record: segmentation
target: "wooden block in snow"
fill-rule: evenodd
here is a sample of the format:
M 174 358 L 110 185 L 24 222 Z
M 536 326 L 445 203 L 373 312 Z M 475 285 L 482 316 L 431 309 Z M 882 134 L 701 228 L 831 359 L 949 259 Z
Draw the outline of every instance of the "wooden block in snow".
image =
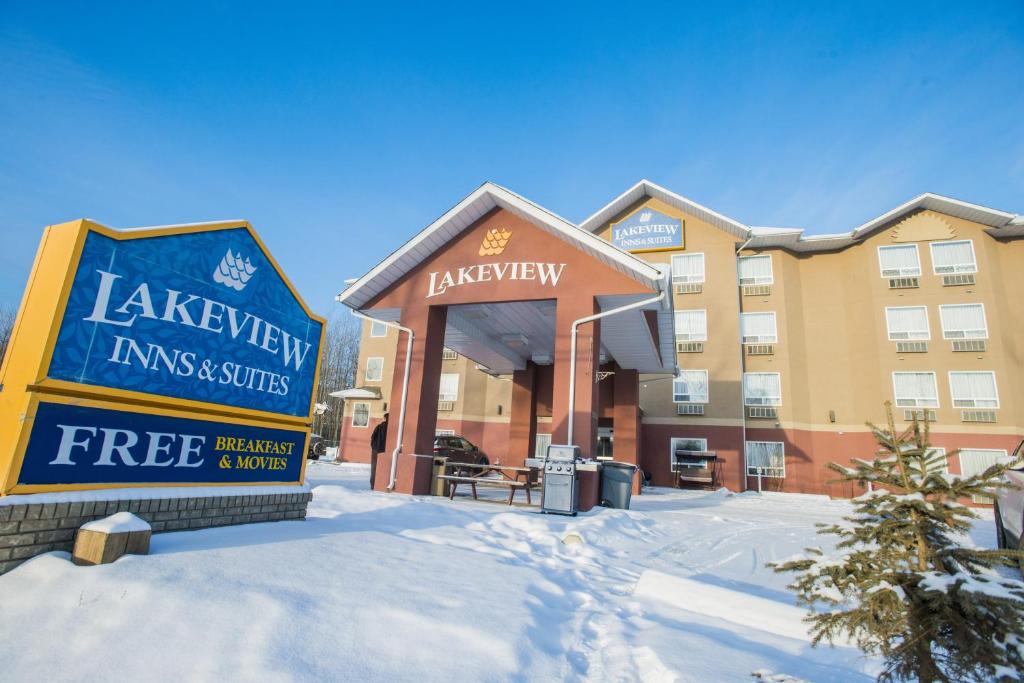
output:
M 111 563 L 125 554 L 148 554 L 150 545 L 151 527 L 147 522 L 128 512 L 120 512 L 108 517 L 85 524 L 77 531 L 72 559 L 76 565 L 91 565 Z

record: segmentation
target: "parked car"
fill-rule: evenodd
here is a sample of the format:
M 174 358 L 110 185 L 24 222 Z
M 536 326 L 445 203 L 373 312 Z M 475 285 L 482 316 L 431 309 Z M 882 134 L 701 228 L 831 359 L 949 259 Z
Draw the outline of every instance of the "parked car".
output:
M 457 436 L 436 436 L 434 443 L 434 455 L 448 458 L 449 462 L 463 463 L 481 465 L 491 464 L 486 454 L 473 444 L 464 438 Z M 465 474 L 474 474 L 480 472 L 467 469 Z
M 1003 488 L 997 492 L 994 511 L 997 534 L 997 544 L 1000 549 L 1004 548 L 1024 550 L 1024 467 L 1006 471 L 1006 478 L 1019 488 Z M 1014 450 L 1013 459 L 1017 460 L 1024 455 L 1024 440 Z M 1024 561 L 1021 565 L 1022 574 L 1024 574 Z
M 326 443 L 323 437 L 317 434 L 311 434 L 310 436 L 307 454 L 307 459 L 318 460 L 326 454 Z

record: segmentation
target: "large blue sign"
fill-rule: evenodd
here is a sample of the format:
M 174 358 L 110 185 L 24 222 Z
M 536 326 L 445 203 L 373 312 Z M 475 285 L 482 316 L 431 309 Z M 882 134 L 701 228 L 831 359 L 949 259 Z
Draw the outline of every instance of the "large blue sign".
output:
M 246 483 L 298 481 L 304 457 L 305 431 L 241 425 L 45 402 L 38 404 L 18 483 L 22 485 L 175 483 Z
M 322 323 L 309 317 L 248 230 L 238 228 L 118 240 L 90 231 L 86 237 L 47 377 L 87 384 L 298 416 L 308 416 L 319 350 Z
M 626 251 L 650 251 L 683 248 L 683 223 L 681 219 L 675 218 L 649 208 L 643 208 L 622 221 L 611 225 L 613 244 Z

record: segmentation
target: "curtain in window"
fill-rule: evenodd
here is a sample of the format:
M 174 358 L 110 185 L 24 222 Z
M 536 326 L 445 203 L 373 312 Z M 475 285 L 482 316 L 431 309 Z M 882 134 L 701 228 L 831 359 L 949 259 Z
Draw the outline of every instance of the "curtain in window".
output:
M 960 467 L 962 476 L 967 477 L 980 474 L 993 465 L 1005 463 L 1010 458 L 1005 450 L 985 449 L 960 449 L 959 453 Z M 973 502 L 992 504 L 991 497 L 983 495 L 972 496 Z
M 742 313 L 741 318 L 741 327 L 743 340 L 758 343 L 774 343 L 777 339 L 775 312 L 759 312 L 757 313 Z
M 930 336 L 926 307 L 902 307 L 900 308 L 886 308 L 886 314 L 889 338 L 893 340 L 927 340 Z
M 443 373 L 440 378 L 439 393 L 439 401 L 456 401 L 458 397 L 458 389 L 459 375 L 456 373 Z
M 936 242 L 931 244 L 931 249 L 934 271 L 938 273 L 949 273 L 972 272 L 976 270 L 972 245 L 971 241 L 958 241 L 956 242 Z
M 674 398 L 675 402 L 696 403 L 707 403 L 709 395 L 708 380 L 708 372 L 704 370 L 684 370 L 680 372 L 680 377 L 674 381 Z
M 987 338 L 987 327 L 983 304 L 962 304 L 960 305 L 944 305 L 939 307 L 944 337 L 950 339 L 970 338 L 979 339 Z
M 776 477 L 784 477 L 784 445 L 779 442 L 764 442 L 748 441 L 746 445 L 746 462 L 749 474 L 757 474 L 759 470 L 761 474 Z
M 366 381 L 379 381 L 382 379 L 383 365 L 383 358 L 377 357 L 372 357 L 367 359 L 367 362 L 365 378 Z
M 767 255 L 762 256 L 740 257 L 738 264 L 738 272 L 741 283 L 748 284 L 770 284 L 772 281 L 772 269 L 771 258 Z
M 918 252 L 915 245 L 884 247 L 879 249 L 879 256 L 882 275 L 887 277 L 898 276 L 909 276 L 920 275 L 920 266 Z
M 773 373 L 744 373 L 743 382 L 745 403 L 749 405 L 762 406 L 776 406 L 781 405 L 781 388 L 780 375 Z
M 897 406 L 926 407 L 938 407 L 937 390 L 934 374 L 927 372 L 916 373 L 912 372 L 900 372 L 894 374 L 894 388 Z
M 539 458 L 545 458 L 547 455 L 547 448 L 551 443 L 551 435 L 538 433 L 535 439 L 535 450 L 534 457 Z
M 955 405 L 959 407 L 988 407 L 993 408 L 998 405 L 998 399 L 994 374 L 989 372 L 951 372 L 950 377 L 950 386 Z
M 355 403 L 353 409 L 353 426 L 363 427 L 367 426 L 369 421 L 369 405 L 365 403 Z
M 703 253 L 688 254 L 676 255 L 672 257 L 672 264 L 673 278 L 677 281 L 691 283 L 703 283 L 705 278 L 705 266 Z
M 675 329 L 676 338 L 681 340 L 696 341 L 706 341 L 707 335 L 706 310 L 683 310 L 681 311 L 676 311 L 675 318 L 676 331 Z

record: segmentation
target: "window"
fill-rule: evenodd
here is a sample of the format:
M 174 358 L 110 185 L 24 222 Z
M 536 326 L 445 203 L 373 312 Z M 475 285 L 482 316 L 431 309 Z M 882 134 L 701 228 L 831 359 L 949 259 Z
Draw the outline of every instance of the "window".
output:
M 364 402 L 362 403 L 353 403 L 353 414 L 352 421 L 353 427 L 357 427 L 364 428 L 368 426 L 369 422 L 369 404 Z
M 882 277 L 894 277 L 917 276 L 921 275 L 920 261 L 916 244 L 905 245 L 879 246 L 878 251 L 880 268 Z
M 439 401 L 455 402 L 458 398 L 459 388 L 459 373 L 442 373 L 440 377 L 439 396 Z
M 748 344 L 777 343 L 776 314 L 773 312 L 741 313 L 741 331 L 743 343 Z
M 895 401 L 898 407 L 916 407 L 935 408 L 939 407 L 937 392 L 936 377 L 934 372 L 893 372 L 893 380 Z
M 747 476 L 755 476 L 759 474 L 763 476 L 779 478 L 785 478 L 784 442 L 746 441 L 745 456 Z
M 450 437 L 455 435 L 455 431 L 451 429 L 435 429 L 435 436 L 444 437 Z
M 709 399 L 708 376 L 708 370 L 682 370 L 679 377 L 673 381 L 673 400 L 677 403 L 707 403 Z
M 893 341 L 912 340 L 930 340 L 930 331 L 926 307 L 921 306 L 913 307 L 889 307 L 885 309 L 888 333 L 888 339 Z
M 703 283 L 705 280 L 705 262 L 703 253 L 692 253 L 688 254 L 683 254 L 673 255 L 671 260 L 673 281 L 677 283 Z
M 994 372 L 988 371 L 958 372 L 949 372 L 950 390 L 954 407 L 979 408 L 999 408 L 999 403 Z
M 705 310 L 681 310 L 675 312 L 675 331 L 676 339 L 680 341 L 707 341 L 707 318 Z
M 368 357 L 365 374 L 365 381 L 370 382 L 380 382 L 382 379 L 384 361 L 383 357 Z
M 739 283 L 742 285 L 765 285 L 773 283 L 773 275 L 771 259 L 770 255 L 740 257 L 738 260 L 738 267 Z
M 961 241 L 931 242 L 930 246 L 934 274 L 971 273 L 976 273 L 977 270 L 972 240 L 963 240 Z
M 934 471 L 937 469 L 941 474 L 946 475 L 949 473 L 948 462 L 946 455 L 946 449 L 942 447 L 934 447 L 927 450 L 929 460 L 929 471 Z
M 370 337 L 376 338 L 385 337 L 387 334 L 387 326 L 383 322 L 377 321 L 372 321 L 370 329 Z
M 959 452 L 960 468 L 962 477 L 968 477 L 980 474 L 993 465 L 1005 463 L 1009 458 L 1006 450 L 996 449 L 972 449 L 962 448 Z M 980 495 L 971 497 L 976 503 L 993 503 L 989 496 Z
M 707 452 L 707 438 L 673 437 L 670 441 L 669 458 L 670 456 L 670 468 L 672 472 L 676 472 L 680 470 L 680 465 L 675 455 L 678 451 Z
M 539 458 L 545 458 L 547 454 L 547 448 L 552 442 L 551 434 L 545 434 L 537 433 L 535 439 L 535 448 L 534 457 Z
M 944 339 L 988 339 L 987 323 L 983 304 L 973 304 L 940 305 L 939 310 Z
M 778 406 L 782 405 L 781 396 L 781 373 L 744 373 L 743 378 L 744 404 L 748 406 Z

